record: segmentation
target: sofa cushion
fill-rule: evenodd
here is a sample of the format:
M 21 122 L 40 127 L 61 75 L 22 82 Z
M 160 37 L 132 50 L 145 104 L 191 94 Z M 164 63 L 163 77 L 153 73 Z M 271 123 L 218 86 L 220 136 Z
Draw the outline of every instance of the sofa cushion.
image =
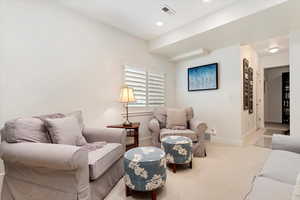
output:
M 168 129 L 164 128 L 166 129 L 161 129 L 160 134 L 160 139 L 161 141 L 164 137 L 169 136 L 174 136 L 172 135 L 180 136 L 184 136 L 189 138 L 193 141 L 197 141 L 197 136 L 195 132 L 195 131 L 189 129 L 181 130 Z
M 268 177 L 275 180 L 286 183 L 290 184 L 295 185 L 297 176 L 300 171 L 300 154 L 295 153 L 286 151 L 274 150 L 270 153 L 270 155 L 263 168 L 261 172 L 261 176 Z
M 176 126 L 182 126 L 187 127 L 187 117 L 186 110 L 184 109 L 167 109 L 167 121 L 166 128 L 170 129 Z
M 89 172 L 90 180 L 95 180 L 103 174 L 118 160 L 123 156 L 124 150 L 122 145 L 118 143 L 107 143 L 107 144 L 102 147 L 102 148 L 92 151 L 91 150 L 88 154 L 89 168 Z
M 53 143 L 60 144 L 64 144 L 80 146 L 84 145 L 87 143 L 82 143 L 82 131 L 79 124 L 78 120 L 74 117 L 64 117 L 66 118 L 46 119 L 45 120 L 45 124 L 51 136 Z
M 292 196 L 293 189 L 294 189 L 293 185 L 288 184 L 284 183 L 271 179 L 263 177 L 257 177 L 254 182 L 251 190 L 247 198 L 247 200 L 290 200 Z
M 28 118 L 20 118 L 12 120 L 6 122 L 3 131 L 5 140 L 9 143 L 29 142 L 42 143 L 51 143 L 49 136 L 42 120 L 35 118 L 30 117 Z

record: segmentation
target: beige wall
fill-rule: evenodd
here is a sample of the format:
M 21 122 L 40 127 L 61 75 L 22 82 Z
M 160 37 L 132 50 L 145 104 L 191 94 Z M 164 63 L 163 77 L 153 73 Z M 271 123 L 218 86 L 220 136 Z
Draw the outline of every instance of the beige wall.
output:
M 65 8 L 52 1 L 42 1 L 28 0 L 24 1 L 10 0 L 4 2 L 0 16 L 2 21 L 1 28 L 1 42 L 0 49 L 2 58 L 0 62 L 1 70 L 1 78 L 0 119 L 1 125 L 7 120 L 15 117 L 35 115 L 56 112 L 67 112 L 78 109 L 83 110 L 85 122 L 88 126 L 101 127 L 109 124 L 122 122 L 121 113 L 123 109 L 118 100 L 120 88 L 123 82 L 123 66 L 126 64 L 156 72 L 162 72 L 167 74 L 167 104 L 171 106 L 175 105 L 175 70 L 173 65 L 161 57 L 149 54 L 146 42 L 131 36 L 119 30 L 92 20 L 73 11 Z M 138 116 L 133 118 L 134 121 L 143 121 L 143 128 L 149 116 Z M 141 131 L 141 138 L 149 137 L 148 129 L 144 127 Z M 131 109 L 131 111 L 143 111 L 146 109 Z
M 262 67 L 263 68 L 270 68 L 274 67 L 285 66 L 289 65 L 289 53 L 290 52 L 286 51 L 285 52 L 262 56 L 259 58 L 260 64 Z
M 182 107 L 191 106 L 194 108 L 196 116 L 207 123 L 210 128 L 215 128 L 217 132 L 217 136 L 213 138 L 215 141 L 234 144 L 241 144 L 241 107 L 240 109 L 241 101 L 241 91 L 240 60 L 240 45 L 229 47 L 213 51 L 213 52 L 206 56 L 193 58 L 179 62 L 176 68 L 177 71 L 176 76 L 177 80 L 176 85 L 176 95 L 177 104 Z M 187 68 L 197 66 L 218 62 L 219 64 L 219 90 L 188 92 L 187 89 Z
M 290 107 L 291 111 L 290 112 L 290 123 L 291 135 L 298 136 L 300 136 L 300 125 L 299 121 L 300 117 L 300 82 L 299 76 L 300 72 L 300 55 L 299 57 L 300 51 L 300 30 L 296 31 L 295 31 L 290 34 L 290 87 Z

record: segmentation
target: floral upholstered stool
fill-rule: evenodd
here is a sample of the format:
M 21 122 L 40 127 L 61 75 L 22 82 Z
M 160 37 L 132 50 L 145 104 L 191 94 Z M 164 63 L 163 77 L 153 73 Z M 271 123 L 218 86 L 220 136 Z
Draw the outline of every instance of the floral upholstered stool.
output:
M 161 144 L 163 150 L 165 151 L 166 155 L 167 163 L 172 165 L 173 171 L 175 174 L 176 172 L 176 165 L 179 164 L 189 164 L 189 167 L 192 168 L 192 159 L 193 155 L 192 150 L 192 140 L 189 138 L 182 136 L 167 136 L 162 139 Z
M 156 190 L 164 185 L 166 181 L 166 164 L 165 153 L 161 149 L 154 147 L 140 147 L 129 150 L 125 153 L 124 158 L 124 162 L 125 174 L 124 178 L 126 186 L 126 195 L 129 196 L 132 190 L 137 191 L 142 191 L 144 192 L 151 191 L 152 196 L 152 200 L 156 200 Z

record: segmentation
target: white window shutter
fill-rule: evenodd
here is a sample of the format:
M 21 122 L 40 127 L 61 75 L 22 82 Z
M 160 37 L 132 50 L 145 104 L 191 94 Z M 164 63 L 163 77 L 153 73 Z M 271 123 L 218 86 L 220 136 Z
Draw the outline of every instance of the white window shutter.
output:
M 125 84 L 134 89 L 134 93 L 136 100 L 137 101 L 133 103 L 129 103 L 130 106 L 138 106 L 142 107 L 147 105 L 147 74 L 145 71 L 139 70 L 134 69 L 128 66 L 125 66 Z
M 160 106 L 165 105 L 165 75 L 161 74 L 153 73 L 148 72 L 148 105 L 151 106 Z
M 125 66 L 124 73 L 124 83 L 128 85 L 128 87 L 130 87 L 134 89 L 134 94 L 137 101 L 133 103 L 129 103 L 129 106 L 139 107 L 152 106 L 160 106 L 165 105 L 165 75 L 163 74 L 153 73 L 137 69 L 129 66 Z

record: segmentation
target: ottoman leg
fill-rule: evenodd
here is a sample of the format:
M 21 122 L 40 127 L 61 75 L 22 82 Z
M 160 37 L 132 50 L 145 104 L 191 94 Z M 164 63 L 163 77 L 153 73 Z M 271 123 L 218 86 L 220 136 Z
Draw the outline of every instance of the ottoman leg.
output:
M 126 184 L 126 197 L 127 197 L 131 195 L 131 190 Z
M 157 200 L 157 194 L 156 190 L 153 190 L 151 193 L 152 200 Z
M 189 165 L 189 166 L 192 170 L 192 160 Z
M 176 173 L 176 164 L 173 163 L 172 165 L 173 173 Z

